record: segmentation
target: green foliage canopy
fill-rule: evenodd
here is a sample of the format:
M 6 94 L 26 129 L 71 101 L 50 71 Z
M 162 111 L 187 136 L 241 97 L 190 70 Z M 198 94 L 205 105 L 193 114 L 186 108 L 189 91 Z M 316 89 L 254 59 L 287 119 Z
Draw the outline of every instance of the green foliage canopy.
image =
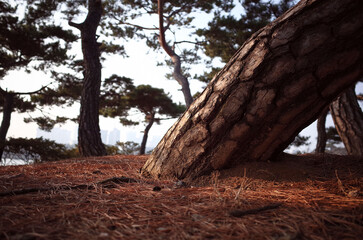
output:
M 178 116 L 185 111 L 185 106 L 180 104 L 173 103 L 170 97 L 165 93 L 163 89 L 154 88 L 149 85 L 138 85 L 128 96 L 128 100 L 131 107 L 134 107 L 141 111 L 147 117 L 153 114 L 164 115 L 169 117 L 174 118 Z
M 78 38 L 69 30 L 65 30 L 59 25 L 54 24 L 51 18 L 59 6 L 52 1 L 28 1 L 21 5 L 10 5 L 7 1 L 0 1 L 0 78 L 4 77 L 9 70 L 13 70 L 23 68 L 28 71 L 32 68 L 38 70 L 44 70 L 51 67 L 63 65 L 65 61 L 70 59 L 66 51 L 70 49 L 70 44 Z M 25 8 L 22 18 L 18 11 L 21 7 Z
M 55 23 L 53 15 L 59 10 L 60 6 L 57 1 L 43 0 L 37 1 L 17 1 L 10 3 L 7 1 L 0 1 L 0 81 L 10 70 L 22 70 L 26 72 L 37 71 L 50 72 L 54 69 L 61 66 L 67 66 L 73 60 L 73 56 L 69 55 L 68 51 L 71 47 L 71 44 L 78 39 L 70 30 L 64 30 L 61 25 Z M 11 95 L 13 102 L 11 111 L 24 112 L 34 111 L 40 105 L 52 105 L 51 99 L 57 99 L 51 97 L 51 93 L 55 93 L 52 89 L 44 87 L 38 91 L 20 93 L 9 91 L 5 89 L 1 89 L 0 93 L 0 111 L 4 111 L 4 102 L 7 95 Z M 30 95 L 32 99 L 25 98 L 26 95 Z M 23 81 L 30 81 L 27 78 Z M 47 98 L 47 101 L 40 101 Z M 40 124 L 45 121 L 39 121 Z

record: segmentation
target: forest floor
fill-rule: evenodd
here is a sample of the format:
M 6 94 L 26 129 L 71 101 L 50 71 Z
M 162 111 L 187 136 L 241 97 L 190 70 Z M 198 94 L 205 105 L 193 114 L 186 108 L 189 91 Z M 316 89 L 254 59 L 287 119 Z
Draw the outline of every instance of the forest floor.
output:
M 277 162 L 262 163 L 250 162 L 233 169 L 213 172 L 211 176 L 203 177 L 188 185 L 170 180 L 145 179 L 139 172 L 148 156 L 115 156 L 66 160 L 22 166 L 12 166 L 0 167 L 0 239 L 185 239 L 358 239 L 362 239 L 363 233 L 363 158 L 323 154 L 317 155 L 284 156 Z

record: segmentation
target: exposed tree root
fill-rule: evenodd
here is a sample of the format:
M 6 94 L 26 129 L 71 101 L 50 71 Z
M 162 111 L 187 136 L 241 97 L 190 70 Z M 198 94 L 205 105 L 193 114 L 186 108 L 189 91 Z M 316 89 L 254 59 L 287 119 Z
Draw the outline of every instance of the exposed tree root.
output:
M 95 185 L 102 185 L 103 188 L 114 188 L 118 185 L 116 184 L 129 183 L 134 183 L 138 182 L 138 181 L 132 178 L 122 176 L 120 177 L 115 177 L 103 180 L 93 184 L 83 184 L 72 186 L 65 185 L 53 187 L 55 186 L 53 186 L 45 188 L 32 188 L 15 190 L 4 192 L 0 192 L 0 197 L 10 196 L 15 195 L 19 195 L 37 192 L 55 191 L 58 190 L 71 190 L 78 189 L 82 190 L 86 189 L 89 190 L 93 190 L 95 189 Z
M 242 217 L 246 215 L 252 214 L 256 214 L 260 212 L 268 210 L 275 209 L 281 206 L 283 204 L 281 203 L 276 203 L 278 204 L 274 204 L 263 206 L 263 207 L 246 210 L 234 210 L 229 212 L 230 216 L 237 217 Z

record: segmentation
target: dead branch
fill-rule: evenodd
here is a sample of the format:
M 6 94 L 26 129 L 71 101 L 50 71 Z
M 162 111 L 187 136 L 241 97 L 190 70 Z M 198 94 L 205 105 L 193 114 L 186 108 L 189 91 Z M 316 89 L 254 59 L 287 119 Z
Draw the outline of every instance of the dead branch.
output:
M 281 203 L 276 203 L 278 204 L 274 204 L 263 206 L 263 207 L 246 210 L 234 210 L 229 212 L 229 215 L 235 217 L 242 217 L 246 215 L 252 214 L 256 214 L 261 212 L 264 211 L 278 208 L 279 207 L 283 204 Z
M 83 184 L 72 186 L 65 185 L 59 186 L 53 186 L 46 188 L 35 188 L 23 189 L 15 190 L 4 192 L 0 192 L 0 197 L 11 196 L 16 195 L 20 195 L 37 192 L 37 193 L 50 191 L 61 190 L 76 190 L 74 189 L 82 190 L 86 189 L 87 190 L 93 190 L 95 189 L 94 185 L 102 185 L 103 188 L 112 188 L 116 187 L 116 184 L 129 183 L 134 183 L 138 182 L 138 181 L 132 178 L 122 176 L 120 177 L 115 177 L 103 180 L 98 182 L 94 184 Z

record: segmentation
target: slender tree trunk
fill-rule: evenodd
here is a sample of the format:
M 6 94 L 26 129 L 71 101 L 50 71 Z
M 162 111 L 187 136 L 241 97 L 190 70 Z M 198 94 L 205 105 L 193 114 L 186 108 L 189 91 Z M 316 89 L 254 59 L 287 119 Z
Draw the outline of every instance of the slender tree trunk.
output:
M 101 80 L 101 69 L 99 45 L 96 38 L 96 31 L 100 21 L 102 13 L 102 5 L 101 0 L 88 0 L 88 14 L 85 21 L 81 24 L 77 24 L 70 22 L 69 24 L 77 28 L 81 31 L 82 49 L 84 60 L 84 81 L 81 98 L 81 105 L 79 121 L 78 138 L 78 145 L 81 156 L 99 156 L 106 155 L 106 149 L 102 142 L 101 137 L 99 123 L 99 100 Z
M 193 100 L 190 90 L 188 79 L 182 74 L 181 63 L 180 57 L 176 54 L 174 50 L 168 45 L 165 39 L 165 32 L 163 14 L 164 0 L 158 0 L 158 4 L 159 26 L 159 34 L 160 32 L 159 41 L 161 46 L 170 57 L 174 65 L 173 77 L 174 77 L 177 82 L 181 85 L 182 89 L 181 89 L 185 99 L 186 107 L 188 107 L 192 104 Z
M 317 121 L 317 141 L 315 153 L 324 153 L 325 151 L 327 138 L 326 129 L 326 119 L 328 112 L 328 108 L 327 108 L 323 110 Z
M 257 32 L 241 47 L 226 66 L 216 75 L 203 92 L 176 123 L 172 126 L 160 142 L 142 169 L 143 174 L 158 177 L 172 177 L 180 179 L 188 179 L 209 173 L 214 170 L 233 166 L 241 162 L 255 160 L 266 161 L 281 153 L 301 130 L 315 120 L 321 112 L 336 96 L 354 83 L 363 73 L 363 1 L 349 0 L 302 0 L 294 7 L 273 22 Z
M 144 133 L 142 141 L 140 148 L 139 155 L 141 155 L 145 154 L 146 145 L 149 131 L 154 123 L 155 121 L 155 113 L 152 113 L 150 117 L 149 123 L 147 125 L 144 131 Z
M 7 133 L 10 126 L 11 119 L 11 115 L 13 110 L 14 96 L 16 96 L 12 93 L 7 92 L 5 91 L 1 91 L 1 95 L 2 94 L 4 98 L 3 113 L 3 117 L 2 122 L 0 128 L 0 163 L 2 158 L 2 157 L 5 146 Z
M 330 109 L 335 126 L 339 135 L 342 140 L 349 155 L 356 155 L 363 156 L 363 114 L 358 103 L 353 86 L 343 93 L 330 105 Z
M 190 89 L 188 80 L 182 73 L 181 66 L 181 62 L 180 57 L 176 54 L 174 54 L 171 58 L 174 65 L 173 77 L 174 77 L 177 82 L 182 86 L 181 90 L 183 94 L 186 105 L 186 107 L 188 107 L 192 104 L 193 100 Z

